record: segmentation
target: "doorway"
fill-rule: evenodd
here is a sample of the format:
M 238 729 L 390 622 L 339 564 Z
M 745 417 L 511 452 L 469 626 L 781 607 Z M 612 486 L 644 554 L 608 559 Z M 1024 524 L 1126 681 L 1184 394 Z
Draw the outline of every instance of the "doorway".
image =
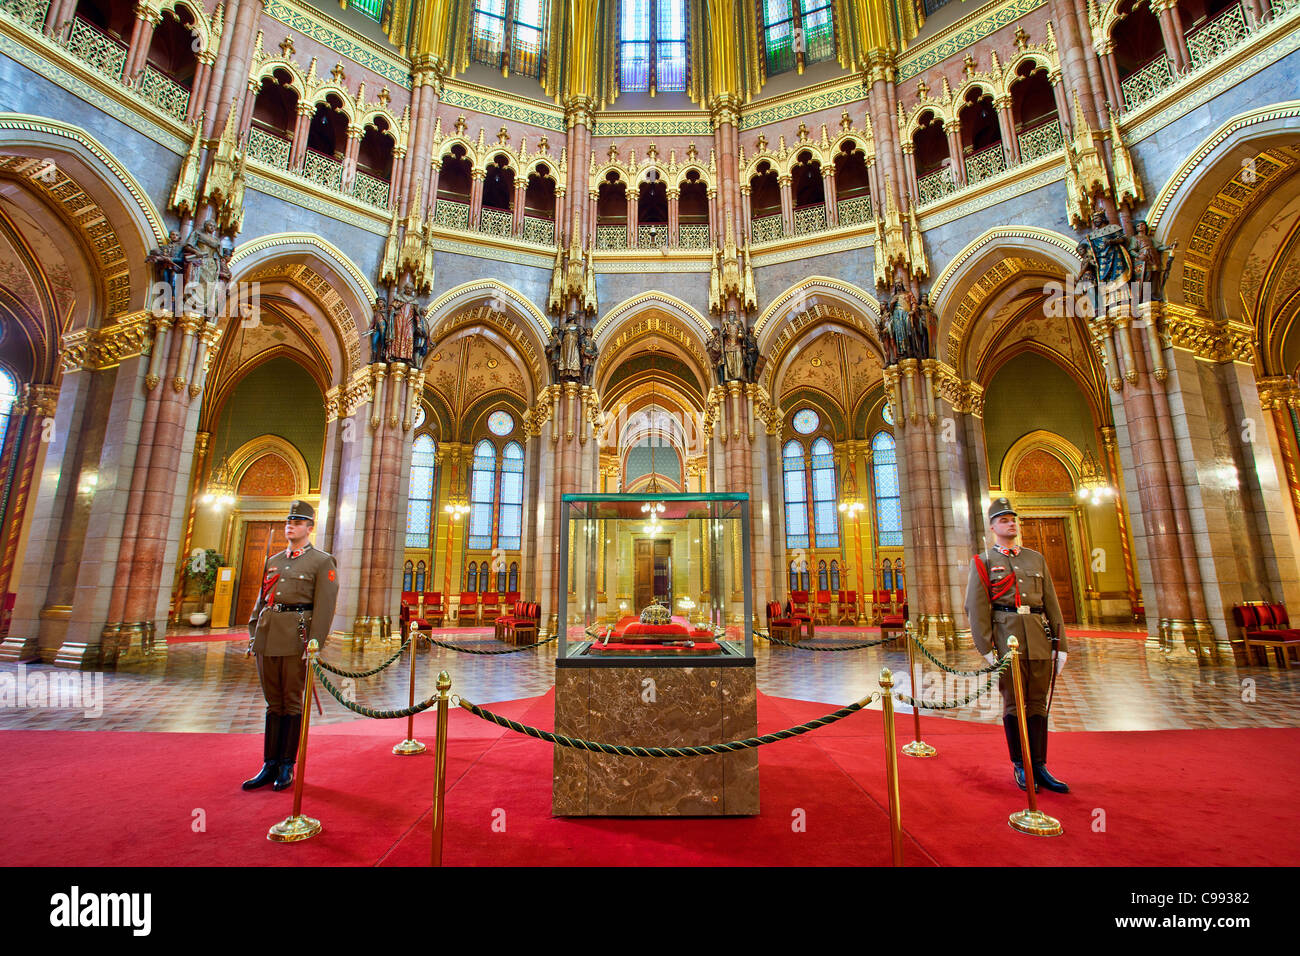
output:
M 1040 518 L 1020 517 L 1019 522 L 1022 545 L 1043 554 L 1056 591 L 1064 623 L 1077 623 L 1077 610 L 1070 568 L 1069 547 L 1066 535 L 1066 519 L 1062 517 L 1044 517 Z
M 671 543 L 669 539 L 637 538 L 634 542 L 634 613 L 638 613 L 657 597 L 666 607 L 672 608 L 672 564 Z
M 233 622 L 234 626 L 241 626 L 247 622 L 256 602 L 262 581 L 262 573 L 267 556 L 286 547 L 287 541 L 284 536 L 284 521 L 247 521 L 245 525 L 244 543 L 239 566 L 239 587 L 236 605 L 236 612 Z

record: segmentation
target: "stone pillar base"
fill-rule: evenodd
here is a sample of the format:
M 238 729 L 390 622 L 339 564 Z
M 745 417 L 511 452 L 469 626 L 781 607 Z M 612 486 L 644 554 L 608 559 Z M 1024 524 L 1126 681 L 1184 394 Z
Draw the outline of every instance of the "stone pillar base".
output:
M 956 626 L 951 616 L 939 614 L 921 614 L 917 619 L 918 632 L 924 639 L 941 641 L 945 648 L 952 649 L 956 647 Z
M 1232 644 L 1228 641 L 1219 639 L 1210 621 L 1189 621 L 1170 619 L 1160 619 L 1155 634 L 1148 637 L 1146 645 L 1149 650 L 1157 650 L 1167 654 L 1194 660 L 1207 665 L 1218 665 L 1227 663 L 1233 660 Z
M 0 662 L 14 662 L 35 661 L 40 659 L 38 639 L 34 637 L 24 638 L 10 635 L 0 645 Z

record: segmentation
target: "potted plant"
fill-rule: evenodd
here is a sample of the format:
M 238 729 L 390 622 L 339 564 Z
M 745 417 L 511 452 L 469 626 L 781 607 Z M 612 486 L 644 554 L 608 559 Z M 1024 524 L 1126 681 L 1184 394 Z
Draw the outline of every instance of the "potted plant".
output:
M 224 563 L 222 556 L 210 548 L 201 553 L 197 553 L 185 559 L 184 572 L 184 585 L 187 592 L 197 592 L 200 600 L 200 610 L 189 615 L 190 624 L 197 627 L 208 623 L 211 605 L 210 599 L 214 592 L 218 570 Z

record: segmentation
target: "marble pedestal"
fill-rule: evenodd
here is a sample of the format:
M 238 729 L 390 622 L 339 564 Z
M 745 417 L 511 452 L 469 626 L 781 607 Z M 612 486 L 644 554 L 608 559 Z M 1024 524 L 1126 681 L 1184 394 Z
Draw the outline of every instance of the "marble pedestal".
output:
M 695 746 L 756 736 L 756 678 L 753 658 L 694 659 L 680 662 L 609 659 L 592 661 L 582 658 L 556 660 L 555 731 L 597 742 L 649 746 Z M 647 758 L 612 756 L 556 746 L 554 750 L 553 814 L 557 816 L 697 816 L 752 815 L 759 813 L 758 750 L 752 749 L 723 755 L 674 758 Z

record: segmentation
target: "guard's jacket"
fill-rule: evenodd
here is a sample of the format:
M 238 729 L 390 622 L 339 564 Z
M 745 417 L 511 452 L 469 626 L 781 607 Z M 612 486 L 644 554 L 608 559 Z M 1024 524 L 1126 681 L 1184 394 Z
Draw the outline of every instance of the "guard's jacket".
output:
M 260 593 L 249 620 L 249 631 L 253 636 L 252 649 L 254 653 L 270 657 L 302 655 L 308 640 L 316 639 L 323 648 L 334 616 L 338 587 L 336 562 L 331 555 L 306 544 L 296 558 L 287 550 L 271 555 L 265 563 Z M 274 610 L 275 605 L 312 605 L 308 610 Z
M 1058 641 L 1059 652 L 1067 652 L 1067 644 L 1062 615 L 1053 582 L 1042 554 L 1022 547 L 1009 554 L 993 547 L 972 559 L 965 604 L 975 646 L 981 655 L 987 654 L 995 643 L 1000 657 L 1007 654 L 1007 639 L 1013 635 L 1018 639 L 1020 653 L 1028 660 L 1051 660 L 1053 647 L 1044 629 L 1041 613 L 1020 614 L 1013 610 L 995 610 L 993 606 L 1042 608 Z M 990 582 L 987 588 L 978 564 L 983 560 Z M 998 598 L 990 600 L 990 590 Z

